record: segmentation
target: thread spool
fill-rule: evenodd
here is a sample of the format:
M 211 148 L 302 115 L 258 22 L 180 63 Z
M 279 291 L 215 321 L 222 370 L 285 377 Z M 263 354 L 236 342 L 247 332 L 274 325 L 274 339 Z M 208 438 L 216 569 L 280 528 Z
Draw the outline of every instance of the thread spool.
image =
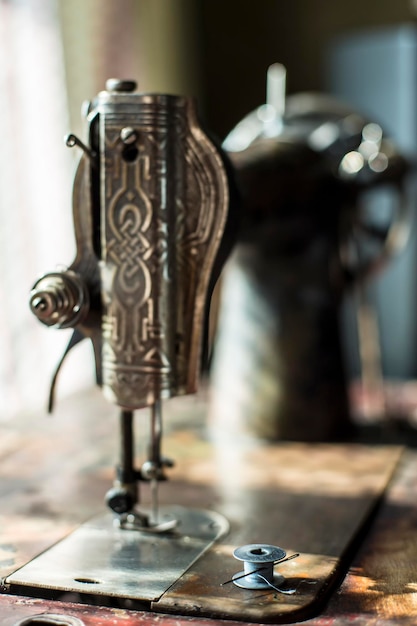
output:
M 234 584 L 242 588 L 255 590 L 258 589 L 268 589 L 282 583 L 284 579 L 283 575 L 274 574 L 274 564 L 286 557 L 286 551 L 279 547 L 267 544 L 250 544 L 237 548 L 232 555 L 238 560 L 243 562 L 244 570 L 235 574 L 233 577 Z

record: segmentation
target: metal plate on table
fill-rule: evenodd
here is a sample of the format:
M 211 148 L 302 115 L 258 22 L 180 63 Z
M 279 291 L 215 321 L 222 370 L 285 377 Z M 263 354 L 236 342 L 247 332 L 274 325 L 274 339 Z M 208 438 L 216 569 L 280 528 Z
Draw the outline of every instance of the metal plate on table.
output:
M 93 594 L 155 602 L 216 540 L 228 532 L 229 526 L 226 519 L 214 512 L 173 506 L 160 508 L 160 521 L 178 520 L 177 530 L 168 534 L 154 534 L 133 530 L 122 529 L 114 525 L 114 518 L 110 513 L 96 518 L 76 529 L 73 533 L 15 572 L 6 579 L 6 584 L 84 594 Z

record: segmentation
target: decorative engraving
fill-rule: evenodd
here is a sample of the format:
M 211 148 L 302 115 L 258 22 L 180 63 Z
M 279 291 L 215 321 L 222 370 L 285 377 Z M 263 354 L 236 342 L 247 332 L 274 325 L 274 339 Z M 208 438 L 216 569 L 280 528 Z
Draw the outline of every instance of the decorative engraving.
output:
M 106 395 L 125 408 L 140 408 L 160 398 L 195 391 L 197 380 L 206 295 L 212 267 L 224 226 L 227 207 L 226 177 L 218 154 L 196 122 L 192 103 L 184 98 L 169 96 L 144 96 L 136 95 L 118 112 L 117 97 L 103 105 L 100 114 L 101 136 L 102 200 L 102 284 L 105 313 L 103 317 L 103 384 Z M 119 136 L 123 127 L 132 127 L 137 138 L 135 151 L 128 153 Z

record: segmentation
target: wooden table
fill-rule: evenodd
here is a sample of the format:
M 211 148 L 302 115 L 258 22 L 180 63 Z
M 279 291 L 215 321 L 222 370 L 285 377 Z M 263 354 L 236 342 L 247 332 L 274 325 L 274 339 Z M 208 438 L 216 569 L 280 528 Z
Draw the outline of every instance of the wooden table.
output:
M 296 541 L 288 545 L 295 535 L 303 552 L 308 541 L 317 543 L 318 523 L 309 513 L 309 501 L 302 483 L 305 477 L 318 471 L 315 459 L 326 458 L 326 473 L 321 466 L 319 475 L 321 482 L 332 496 L 332 507 L 323 511 L 324 535 L 334 533 L 336 515 L 342 531 L 351 511 L 371 510 L 363 499 L 350 500 L 352 489 L 361 487 L 363 496 L 378 480 L 378 459 L 385 455 L 387 466 L 381 470 L 385 480 L 395 466 L 394 474 L 384 500 L 369 523 L 361 524 L 361 531 L 343 558 L 348 570 L 341 582 L 341 570 L 332 578 L 333 590 L 307 614 L 303 615 L 303 623 L 314 625 L 368 625 L 417 624 L 417 453 L 412 449 L 401 450 L 397 447 L 365 448 L 356 444 L 343 450 L 342 459 L 368 459 L 369 469 L 362 473 L 355 470 L 352 480 L 346 481 L 335 460 L 339 453 L 332 447 L 285 444 L 277 449 L 273 446 L 256 447 L 251 454 L 267 461 L 270 492 L 279 491 L 282 508 L 290 521 L 279 535 L 290 549 L 297 549 Z M 69 532 L 80 523 L 104 509 L 103 497 L 113 478 L 113 465 L 117 452 L 115 410 L 102 399 L 99 391 L 95 390 L 61 402 L 55 416 L 23 416 L 0 426 L 0 576 L 5 576 Z M 227 508 L 218 487 L 234 489 L 233 478 L 245 473 L 245 465 L 239 465 L 239 446 L 248 444 L 237 440 L 231 448 L 226 447 L 232 470 L 222 483 L 218 455 L 213 459 L 213 442 L 206 437 L 205 397 L 172 402 L 167 422 L 166 452 L 176 458 L 177 464 L 171 479 L 162 489 L 161 497 L 167 501 Z M 214 620 L 196 615 L 186 617 L 143 611 L 78 604 L 70 601 L 38 599 L 8 594 L 5 588 L 0 598 L 0 626 L 12 626 L 31 616 L 33 624 L 76 624 L 75 617 L 85 626 L 127 626 L 143 624 L 169 626 L 184 624 L 207 626 L 217 623 L 231 626 L 242 622 L 237 619 L 225 621 L 219 617 Z M 143 434 L 145 418 L 138 415 L 139 439 L 137 454 L 141 456 L 146 444 Z M 254 463 L 246 478 L 256 494 L 257 468 L 265 461 Z M 255 528 L 256 517 L 248 500 L 245 523 Z M 229 509 L 224 511 L 233 518 L 233 502 L 229 501 Z M 48 622 L 40 618 L 42 614 L 55 614 Z M 275 464 L 275 459 L 289 461 L 280 466 Z M 321 494 L 323 506 L 330 500 Z M 263 523 L 268 535 L 268 518 Z

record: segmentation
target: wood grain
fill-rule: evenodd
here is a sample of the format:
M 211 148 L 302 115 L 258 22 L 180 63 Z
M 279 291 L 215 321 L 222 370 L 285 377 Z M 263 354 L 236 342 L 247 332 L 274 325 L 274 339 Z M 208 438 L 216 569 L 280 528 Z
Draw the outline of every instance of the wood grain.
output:
M 283 622 L 309 618 L 316 613 L 325 596 L 348 566 L 357 538 L 389 481 L 401 453 L 398 448 L 357 446 L 284 444 L 247 450 L 241 454 L 240 465 L 234 455 L 232 468 L 225 457 L 221 462 L 217 449 L 215 462 L 211 467 L 209 459 L 194 462 L 193 480 L 203 485 L 209 476 L 222 496 L 218 498 L 217 510 L 226 515 L 232 525 L 231 534 L 194 565 L 153 607 L 157 610 L 259 622 Z M 240 569 L 232 555 L 234 547 L 249 543 L 270 543 L 281 546 L 290 552 L 301 552 L 300 557 L 278 568 L 286 579 L 286 586 L 298 589 L 294 595 L 284 596 L 270 591 L 258 593 L 242 590 L 230 584 L 226 591 L 221 585 Z
M 231 534 L 193 567 L 154 608 L 161 612 L 187 613 L 201 619 L 202 615 L 248 621 L 291 621 L 312 616 L 321 609 L 323 600 L 349 565 L 356 539 L 383 492 L 401 454 L 401 448 L 386 447 L 286 444 L 266 446 L 246 441 L 229 441 L 209 434 L 204 423 L 204 405 L 194 400 L 187 400 L 173 405 L 172 413 L 167 416 L 167 434 L 163 451 L 177 460 L 177 465 L 160 491 L 163 502 L 212 508 L 225 515 L 231 523 Z M 0 574 L 5 576 L 64 535 L 82 521 L 103 510 L 103 496 L 112 479 L 112 462 L 116 456 L 114 434 L 117 425 L 114 410 L 94 395 L 76 398 L 62 407 L 55 418 L 22 422 L 0 454 L 1 539 Z M 256 594 L 230 586 L 220 587 L 240 566 L 232 556 L 233 547 L 256 542 L 278 544 L 288 551 L 302 552 L 301 557 L 282 566 L 282 572 L 288 579 L 285 584 L 298 586 L 294 596 L 281 596 L 269 592 Z M 136 454 L 140 457 L 147 441 L 141 437 Z M 144 416 L 138 415 L 139 429 L 142 434 Z

